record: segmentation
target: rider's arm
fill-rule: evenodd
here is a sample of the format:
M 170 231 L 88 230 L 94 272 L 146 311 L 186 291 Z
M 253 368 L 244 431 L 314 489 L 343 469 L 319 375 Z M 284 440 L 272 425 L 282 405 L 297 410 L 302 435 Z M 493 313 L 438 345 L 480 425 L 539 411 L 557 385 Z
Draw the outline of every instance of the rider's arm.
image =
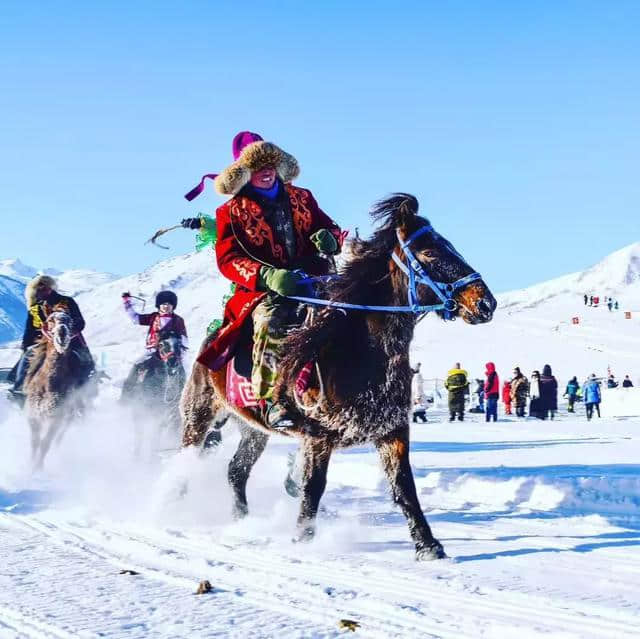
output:
M 22 351 L 26 350 L 30 345 L 32 345 L 35 339 L 36 330 L 33 324 L 32 315 L 28 310 L 27 318 L 23 335 L 22 344 Z
M 73 298 L 69 298 L 68 301 L 70 315 L 72 320 L 73 328 L 74 333 L 79 333 L 83 331 L 85 327 L 85 321 L 83 317 L 77 304 Z
M 340 227 L 318 206 L 317 202 L 311 192 L 305 189 L 300 189 L 308 195 L 308 202 L 313 213 L 312 218 L 312 224 L 309 233 L 309 237 L 317 231 L 321 229 L 327 229 L 332 233 L 338 242 L 339 249 L 341 248 L 344 238 Z
M 133 323 L 137 324 L 141 323 L 139 321 L 140 316 L 134 309 L 131 300 L 128 296 L 123 296 L 123 303 L 125 311 Z
M 218 268 L 225 277 L 251 291 L 259 291 L 259 274 L 262 264 L 248 255 L 237 240 L 233 232 L 228 203 L 218 208 L 216 216 L 218 237 L 215 247 Z

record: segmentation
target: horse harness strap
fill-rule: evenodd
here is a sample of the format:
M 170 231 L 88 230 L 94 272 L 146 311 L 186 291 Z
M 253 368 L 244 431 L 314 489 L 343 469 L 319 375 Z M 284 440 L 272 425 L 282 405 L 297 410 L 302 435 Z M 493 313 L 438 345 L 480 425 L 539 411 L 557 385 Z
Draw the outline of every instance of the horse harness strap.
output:
M 474 272 L 451 283 L 439 282 L 434 280 L 427 274 L 422 265 L 409 248 L 413 241 L 424 234 L 434 231 L 433 227 L 428 224 L 423 226 L 413 233 L 404 241 L 399 240 L 401 249 L 407 258 L 408 267 L 394 251 L 392 258 L 401 271 L 407 275 L 409 281 L 407 306 L 387 306 L 355 304 L 344 302 L 297 296 L 286 296 L 290 299 L 305 303 L 348 310 L 358 310 L 388 312 L 397 313 L 402 312 L 421 313 L 442 310 L 446 319 L 451 319 L 453 313 L 459 305 L 453 297 L 457 290 L 464 287 L 473 282 L 480 280 L 481 276 L 478 272 Z M 440 303 L 432 305 L 418 305 L 417 284 L 427 285 L 436 295 L 440 299 Z M 310 281 L 315 278 L 309 278 L 304 281 Z

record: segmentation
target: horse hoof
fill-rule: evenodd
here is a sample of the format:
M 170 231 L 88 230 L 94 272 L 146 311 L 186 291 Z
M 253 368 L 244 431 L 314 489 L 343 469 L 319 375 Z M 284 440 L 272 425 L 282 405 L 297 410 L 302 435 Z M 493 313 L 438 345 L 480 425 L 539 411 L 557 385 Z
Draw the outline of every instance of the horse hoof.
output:
M 442 545 L 436 541 L 427 547 L 421 548 L 416 550 L 416 561 L 430 561 L 439 559 L 443 559 L 447 558 L 447 556 Z
M 297 535 L 292 538 L 293 543 L 307 543 L 313 540 L 315 533 L 315 528 L 311 526 L 307 526 L 306 528 L 300 529 Z
M 233 519 L 237 521 L 245 518 L 248 514 L 248 506 L 243 504 L 235 504 L 233 510 Z

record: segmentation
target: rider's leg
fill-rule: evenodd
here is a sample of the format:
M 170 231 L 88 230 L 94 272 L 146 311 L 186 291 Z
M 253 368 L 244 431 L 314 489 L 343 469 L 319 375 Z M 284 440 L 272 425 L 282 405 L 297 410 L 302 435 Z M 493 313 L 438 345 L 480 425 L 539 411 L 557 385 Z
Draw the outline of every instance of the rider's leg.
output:
M 267 400 L 269 407 L 268 421 L 274 426 L 279 425 L 283 427 L 291 425 L 289 419 L 285 424 L 286 411 L 278 405 L 270 404 L 277 377 L 279 361 L 282 355 L 283 343 L 287 333 L 295 323 L 295 311 L 297 305 L 279 296 L 268 296 L 253 310 L 253 322 L 254 328 L 252 361 L 252 384 L 255 395 L 259 399 Z
M 31 347 L 24 350 L 18 363 L 15 375 L 14 387 L 11 389 L 13 393 L 23 393 L 23 385 L 28 371 L 30 354 L 31 352 Z

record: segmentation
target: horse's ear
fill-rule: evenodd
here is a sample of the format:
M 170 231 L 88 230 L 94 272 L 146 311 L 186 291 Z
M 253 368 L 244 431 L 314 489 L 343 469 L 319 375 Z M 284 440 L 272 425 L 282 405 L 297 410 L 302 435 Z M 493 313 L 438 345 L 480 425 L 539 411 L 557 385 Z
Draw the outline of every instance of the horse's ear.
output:
M 418 209 L 418 203 L 415 197 L 406 195 L 406 197 L 402 199 L 397 208 L 395 219 L 395 226 L 398 231 L 406 231 L 407 228 L 412 226 L 412 223 L 415 219 Z

